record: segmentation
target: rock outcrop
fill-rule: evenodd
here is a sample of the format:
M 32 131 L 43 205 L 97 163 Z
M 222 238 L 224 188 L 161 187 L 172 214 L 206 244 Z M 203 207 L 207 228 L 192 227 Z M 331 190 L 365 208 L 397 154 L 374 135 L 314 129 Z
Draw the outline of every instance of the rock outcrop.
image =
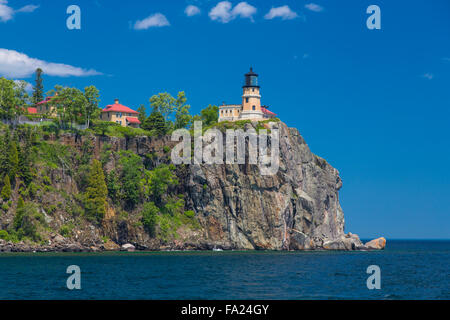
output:
M 343 185 L 338 171 L 321 158 L 312 153 L 296 128 L 289 128 L 283 123 L 275 123 L 272 128 L 278 128 L 280 133 L 280 167 L 275 175 L 261 175 L 257 165 L 240 165 L 236 164 L 214 165 L 191 165 L 189 174 L 184 183 L 187 188 L 185 194 L 189 204 L 193 207 L 204 228 L 202 239 L 207 240 L 210 246 L 240 249 L 301 250 L 323 249 L 338 250 L 355 250 L 363 246 L 357 235 L 344 235 L 344 216 L 339 201 L 339 190 Z
M 0 241 L 0 251 L 59 251 L 140 250 L 209 250 L 215 249 L 284 250 L 356 250 L 383 249 L 386 241 L 383 237 L 363 245 L 357 235 L 344 232 L 344 215 L 339 202 L 339 191 L 343 184 L 338 171 L 325 160 L 312 153 L 297 129 L 287 127 L 283 122 L 270 123 L 271 130 L 279 130 L 280 163 L 278 172 L 273 175 L 261 175 L 258 165 L 245 164 L 197 165 L 182 165 L 177 167 L 176 172 L 179 182 L 176 192 L 183 195 L 186 210 L 192 210 L 200 227 L 192 229 L 180 227 L 174 239 L 159 239 L 149 235 L 142 226 L 140 207 L 129 213 L 127 219 L 119 219 L 113 207 L 109 208 L 101 226 L 87 223 L 76 226 L 70 239 L 54 234 L 46 246 Z M 161 163 L 171 163 L 166 147 L 173 147 L 177 142 L 170 141 L 170 137 L 156 138 L 152 137 L 117 138 L 104 136 L 64 134 L 57 138 L 57 142 L 80 149 L 84 140 L 91 139 L 94 157 L 99 158 L 102 149 L 106 144 L 112 151 L 129 150 L 139 155 L 156 166 Z M 76 193 L 77 189 L 72 177 L 66 175 L 65 170 L 59 170 L 54 172 L 60 182 L 54 185 L 54 189 L 65 188 L 66 194 Z M 62 212 L 55 214 L 49 223 L 55 231 L 71 217 Z M 117 161 L 112 157 L 103 165 L 106 173 L 117 167 Z M 244 129 L 257 128 L 257 123 L 247 123 Z M 4 224 L 10 223 L 12 216 Z
M 368 242 L 365 245 L 368 249 L 381 250 L 385 248 L 386 244 L 386 240 L 384 237 L 380 237 L 380 238 L 375 239 Z

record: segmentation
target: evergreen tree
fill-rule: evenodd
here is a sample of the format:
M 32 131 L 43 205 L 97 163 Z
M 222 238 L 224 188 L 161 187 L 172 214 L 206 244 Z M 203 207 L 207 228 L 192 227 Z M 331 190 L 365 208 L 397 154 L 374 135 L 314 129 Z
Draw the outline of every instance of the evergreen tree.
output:
M 42 75 L 43 73 L 42 69 L 38 68 L 36 71 L 35 85 L 33 89 L 33 93 L 32 100 L 33 104 L 36 104 L 43 100 L 44 98 L 43 94 L 44 90 Z
M 85 206 L 87 217 L 95 221 L 100 222 L 103 218 L 105 216 L 107 203 L 107 197 L 108 191 L 106 186 L 104 173 L 100 161 L 93 159 L 88 179 L 88 186 L 86 190 L 85 197 Z
M 21 195 L 20 194 L 18 200 L 17 204 L 16 211 L 22 209 L 25 205 L 24 201 Z
M 1 196 L 5 201 L 10 199 L 11 195 L 11 187 L 9 175 L 6 174 L 3 181 L 3 187 L 1 192 Z
M 142 124 L 143 124 L 147 117 L 146 113 L 146 109 L 144 105 L 142 103 L 137 110 L 138 113 L 139 111 L 139 115 L 138 118 L 141 123 Z
M 11 180 L 14 180 L 17 174 L 18 174 L 19 164 L 19 156 L 16 143 L 13 139 L 9 145 L 9 171 L 8 173 Z
M 141 196 L 141 178 L 143 167 L 143 165 L 141 157 L 130 151 L 121 151 L 119 161 L 122 170 L 120 178 L 121 183 L 122 187 L 122 192 L 123 198 L 126 202 L 127 206 L 132 208 L 138 203 Z
M 30 145 L 27 141 L 25 145 L 23 148 L 18 148 L 19 155 L 18 170 L 18 174 L 27 187 L 32 180 L 32 178 L 33 178 L 31 169 L 32 163 L 30 159 L 31 151 L 31 147 Z
M 167 128 L 166 123 L 164 118 L 160 112 L 156 110 L 153 110 L 153 111 L 150 115 L 144 122 L 141 127 L 146 130 L 153 131 L 154 131 L 156 135 L 161 136 L 161 135 L 165 135 L 167 131 Z

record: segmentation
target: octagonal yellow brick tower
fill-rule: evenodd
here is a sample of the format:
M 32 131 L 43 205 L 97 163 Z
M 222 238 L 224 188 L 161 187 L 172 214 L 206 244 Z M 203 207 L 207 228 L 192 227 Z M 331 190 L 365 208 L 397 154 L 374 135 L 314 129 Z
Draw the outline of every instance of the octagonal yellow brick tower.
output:
M 263 118 L 263 113 L 261 109 L 261 101 L 260 88 L 258 84 L 258 74 L 253 72 L 251 67 L 249 72 L 245 74 L 245 81 L 243 87 L 242 104 L 242 108 L 241 119 L 259 119 Z

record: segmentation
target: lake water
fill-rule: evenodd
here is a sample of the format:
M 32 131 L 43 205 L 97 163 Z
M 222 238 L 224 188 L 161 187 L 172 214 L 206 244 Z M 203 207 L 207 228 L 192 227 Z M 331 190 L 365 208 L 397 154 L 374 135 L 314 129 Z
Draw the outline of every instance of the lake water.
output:
M 68 253 L 0 254 L 0 299 L 450 299 L 450 241 L 398 241 L 391 240 L 384 251 L 372 252 L 178 252 L 91 253 L 75 254 Z M 66 268 L 70 265 L 78 265 L 81 269 L 81 290 L 68 290 L 66 286 Z M 365 272 L 369 265 L 378 265 L 381 269 L 381 290 L 369 290 L 365 283 L 370 275 Z

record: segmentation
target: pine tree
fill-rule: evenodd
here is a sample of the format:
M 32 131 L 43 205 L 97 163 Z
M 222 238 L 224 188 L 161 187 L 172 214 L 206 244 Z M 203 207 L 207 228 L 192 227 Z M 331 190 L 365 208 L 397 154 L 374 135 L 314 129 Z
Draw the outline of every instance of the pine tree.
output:
M 32 164 L 30 160 L 31 149 L 29 143 L 26 143 L 24 147 L 22 148 L 18 147 L 19 156 L 18 169 L 18 174 L 27 187 L 32 180 L 32 177 L 33 179 L 31 168 Z
M 6 174 L 3 181 L 3 187 L 1 192 L 1 196 L 5 201 L 10 199 L 11 195 L 11 187 L 9 175 Z
M 35 85 L 33 89 L 33 93 L 32 100 L 33 104 L 37 104 L 38 103 L 44 99 L 43 94 L 44 89 L 42 76 L 43 72 L 42 69 L 38 68 L 36 71 Z
M 139 114 L 138 118 L 141 123 L 142 124 L 143 124 L 147 117 L 146 113 L 146 109 L 144 105 L 142 103 L 139 108 L 138 107 L 137 112 L 139 112 Z
M 17 204 L 16 211 L 21 209 L 23 208 L 25 204 L 23 199 L 22 196 L 19 195 L 18 201 Z
M 107 197 L 108 191 L 106 186 L 104 173 L 100 161 L 93 159 L 88 179 L 88 186 L 86 190 L 85 197 L 85 203 L 86 213 L 89 218 L 100 223 L 104 216 L 105 216 L 107 203 Z
M 154 130 L 155 134 L 158 135 L 165 135 L 167 131 L 167 128 L 165 120 L 161 112 L 154 110 L 147 119 L 146 119 L 141 127 L 146 130 L 150 131 Z
M 14 180 L 18 172 L 19 164 L 19 156 L 16 143 L 13 139 L 9 145 L 9 171 L 8 173 L 11 180 Z

